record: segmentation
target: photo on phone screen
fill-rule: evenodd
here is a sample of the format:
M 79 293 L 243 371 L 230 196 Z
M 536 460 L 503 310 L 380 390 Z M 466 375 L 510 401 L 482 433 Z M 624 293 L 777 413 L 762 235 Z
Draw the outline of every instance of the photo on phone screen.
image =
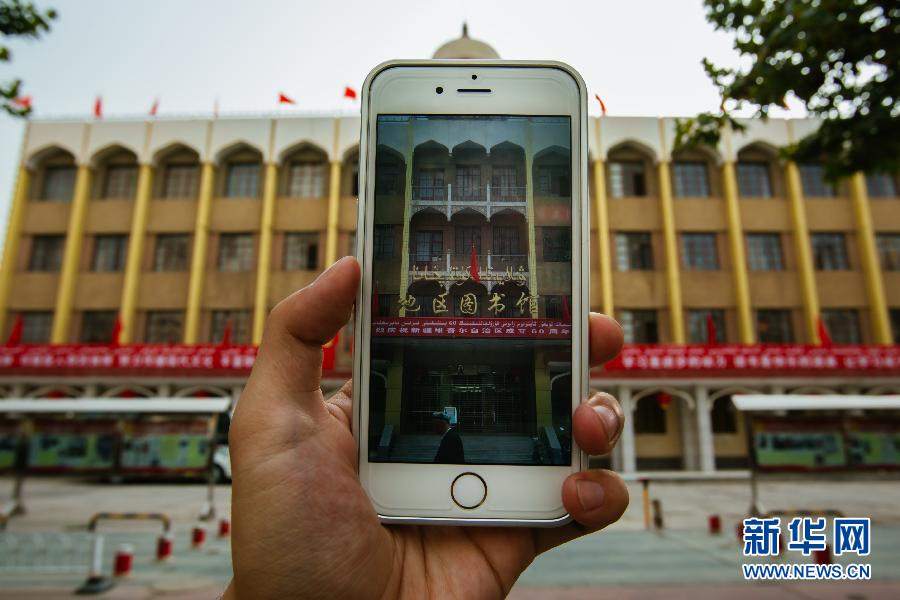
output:
M 536 465 L 571 465 L 572 365 L 572 175 L 571 120 L 568 116 L 452 115 L 391 115 L 378 115 L 376 137 L 369 400 L 369 461 L 376 462 Z

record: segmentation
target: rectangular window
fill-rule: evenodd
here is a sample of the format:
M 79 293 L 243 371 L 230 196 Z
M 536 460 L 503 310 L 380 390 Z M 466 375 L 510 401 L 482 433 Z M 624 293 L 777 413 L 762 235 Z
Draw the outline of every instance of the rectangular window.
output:
M 375 226 L 374 247 L 374 258 L 392 258 L 394 255 L 394 226 L 389 224 L 379 224 Z
M 828 271 L 848 270 L 849 267 L 844 234 L 840 233 L 816 233 L 810 235 L 815 267 L 817 270 Z
M 153 267 L 153 270 L 157 272 L 170 271 L 184 271 L 188 269 L 189 255 L 189 248 L 190 236 L 187 234 L 161 234 L 156 236 Z
M 95 272 L 118 272 L 124 270 L 127 249 L 128 235 L 115 234 L 113 235 L 99 235 L 95 237 L 94 248 L 94 252 L 91 270 Z
M 547 262 L 567 262 L 571 261 L 571 229 L 567 227 L 543 227 L 543 260 Z
M 85 311 L 82 316 L 82 323 L 79 342 L 83 343 L 90 343 L 107 344 L 111 343 L 117 317 L 117 311 L 113 310 L 101 310 L 97 311 Z
M 38 235 L 32 237 L 32 244 L 28 270 L 35 272 L 55 272 L 60 270 L 64 251 L 65 235 Z
M 638 310 L 621 310 L 619 319 L 624 332 L 625 343 L 636 344 L 654 344 L 659 342 L 658 333 L 658 324 L 656 310 L 636 309 Z
M 231 343 L 236 344 L 245 344 L 250 343 L 250 330 L 251 312 L 248 310 L 239 310 L 216 310 L 212 311 L 212 319 L 210 331 L 210 343 L 222 343 L 229 322 L 231 326 Z
M 769 163 L 765 162 L 758 162 L 742 161 L 737 163 L 736 171 L 739 194 L 741 198 L 767 198 L 772 197 L 772 188 L 770 174 Z
M 709 197 L 710 193 L 709 183 L 706 163 L 699 161 L 679 161 L 673 163 L 674 189 L 676 197 Z
M 49 342 L 51 332 L 53 313 L 50 311 L 27 311 L 21 313 L 22 321 L 22 333 L 21 342 L 24 344 L 39 344 Z
M 825 171 L 823 166 L 818 164 L 802 164 L 799 167 L 803 193 L 807 197 L 835 197 L 835 191 L 832 185 L 825 181 L 824 175 Z
M 821 312 L 822 321 L 833 343 L 838 344 L 861 344 L 862 342 L 858 311 L 853 309 L 823 309 Z
M 234 198 L 254 198 L 258 197 L 259 191 L 259 178 L 260 164 L 257 162 L 237 162 L 228 164 L 227 169 L 226 178 L 225 197 Z
M 885 233 L 876 235 L 876 241 L 882 267 L 885 271 L 900 271 L 900 233 Z
M 684 233 L 681 235 L 682 245 L 682 252 L 684 267 L 689 270 L 704 271 L 718 270 L 718 264 L 716 240 L 716 234 L 712 233 Z
M 520 254 L 520 247 L 519 229 L 515 226 L 495 226 L 493 229 L 493 254 L 496 256 L 515 256 Z
M 377 194 L 391 195 L 397 193 L 400 187 L 399 184 L 401 170 L 399 164 L 382 162 L 376 164 L 376 173 L 375 190 Z M 418 193 L 418 186 L 414 190 Z M 415 199 L 420 199 L 417 194 Z
M 320 162 L 294 162 L 289 167 L 287 196 L 294 198 L 319 198 L 325 196 L 325 165 Z
M 447 188 L 444 177 L 444 170 L 435 168 L 422 168 L 418 169 L 416 178 L 417 184 L 414 189 L 414 199 L 425 201 L 446 201 Z
M 416 232 L 416 256 L 415 260 L 418 262 L 431 262 L 434 260 L 439 260 L 443 254 L 443 231 L 424 230 Z
M 106 171 L 106 176 L 101 199 L 132 199 L 135 194 L 138 173 L 137 167 L 128 165 L 114 165 L 108 167 Z
M 513 166 L 493 166 L 492 171 L 491 200 L 495 202 L 523 202 L 525 199 L 525 188 L 519 185 L 518 170 Z
M 889 198 L 897 196 L 896 180 L 893 176 L 885 174 L 872 174 L 866 176 L 867 195 L 872 198 Z
M 481 182 L 481 171 L 480 166 L 474 165 L 457 165 L 456 172 L 455 188 L 453 191 L 453 201 L 483 201 L 484 199 Z
M 616 253 L 618 271 L 653 270 L 653 263 L 651 237 L 649 233 L 633 232 L 616 234 Z
M 455 228 L 455 254 L 462 257 L 471 255 L 471 250 L 474 243 L 476 254 L 481 255 L 481 228 L 477 226 L 459 226 Z
M 286 233 L 284 239 L 284 253 L 283 267 L 285 271 L 299 271 L 308 270 L 313 271 L 318 269 L 318 233 Z
M 725 319 L 724 309 L 697 309 L 695 310 L 688 310 L 688 325 L 689 343 L 698 344 L 707 344 L 711 343 L 709 336 L 710 316 L 712 321 L 715 337 L 711 342 L 720 343 L 726 342 Z
M 52 166 L 46 168 L 44 175 L 43 188 L 39 200 L 52 201 L 68 202 L 72 200 L 76 175 L 76 168 L 73 166 Z
M 759 343 L 793 343 L 794 341 L 790 311 L 783 309 L 765 309 L 757 311 L 757 332 Z
M 175 310 L 167 310 L 163 311 L 148 311 L 146 315 L 146 322 L 144 338 L 145 343 L 152 344 L 179 344 L 182 340 L 182 331 L 184 312 Z
M 548 196 L 569 197 L 571 194 L 571 184 L 569 168 L 567 165 L 548 165 L 538 167 L 537 172 L 537 190 L 540 196 Z
M 748 260 L 750 271 L 779 271 L 784 269 L 781 244 L 780 234 L 776 233 L 755 233 L 746 235 L 747 240 Z
M 635 160 L 633 161 L 614 161 L 609 163 L 610 190 L 610 194 L 612 198 L 633 197 L 643 197 L 647 195 L 646 180 L 643 161 Z
M 659 394 L 653 394 L 639 400 L 634 410 L 634 432 L 637 434 L 665 434 L 667 430 L 667 412 L 662 406 L 659 399 Z
M 162 197 L 168 199 L 193 199 L 197 197 L 198 193 L 199 169 L 198 165 L 194 164 L 170 164 L 165 167 L 164 183 L 162 193 Z
M 253 234 L 235 233 L 228 234 L 221 234 L 219 240 L 219 246 L 218 267 L 220 271 L 229 272 L 251 271 L 254 267 L 253 263 L 254 245 Z

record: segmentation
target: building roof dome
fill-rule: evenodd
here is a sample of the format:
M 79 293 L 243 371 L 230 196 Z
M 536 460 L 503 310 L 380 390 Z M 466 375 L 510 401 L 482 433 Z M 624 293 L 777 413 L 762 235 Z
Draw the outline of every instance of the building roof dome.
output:
M 462 34 L 460 38 L 449 41 L 438 48 L 433 55 L 433 59 L 499 59 L 500 57 L 494 48 L 482 41 L 473 39 L 468 36 L 468 29 L 465 22 L 462 27 Z

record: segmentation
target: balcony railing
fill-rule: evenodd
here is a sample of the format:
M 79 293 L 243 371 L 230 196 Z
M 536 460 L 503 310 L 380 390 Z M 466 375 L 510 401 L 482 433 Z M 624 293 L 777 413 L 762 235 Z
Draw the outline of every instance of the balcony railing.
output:
M 482 186 L 455 186 L 451 183 L 446 185 L 412 186 L 412 201 L 419 203 L 443 202 L 462 203 L 524 203 L 526 198 L 526 186 L 493 186 L 489 184 Z

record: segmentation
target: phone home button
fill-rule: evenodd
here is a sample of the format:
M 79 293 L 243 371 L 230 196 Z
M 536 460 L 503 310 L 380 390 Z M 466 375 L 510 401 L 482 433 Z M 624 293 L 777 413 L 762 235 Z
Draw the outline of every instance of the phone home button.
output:
M 487 489 L 485 481 L 478 475 L 471 472 L 459 474 L 454 480 L 451 486 L 451 497 L 458 506 L 464 509 L 474 509 L 480 506 L 485 500 L 487 493 Z

